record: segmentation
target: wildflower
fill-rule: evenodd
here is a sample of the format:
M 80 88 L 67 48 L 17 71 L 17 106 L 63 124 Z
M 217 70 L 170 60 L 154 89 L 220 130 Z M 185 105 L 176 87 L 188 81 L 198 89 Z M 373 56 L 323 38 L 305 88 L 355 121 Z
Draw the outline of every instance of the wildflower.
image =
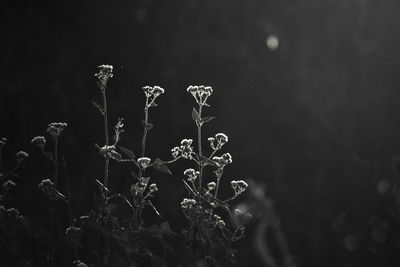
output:
M 216 226 L 222 229 L 223 228 L 226 226 L 226 223 L 221 219 L 216 222 Z
M 15 187 L 16 183 L 11 180 L 7 180 L 3 185 L 3 188 L 7 190 L 8 190 Z
M 55 122 L 48 124 L 47 132 L 54 138 L 56 139 L 60 136 L 62 132 L 68 125 L 67 123 Z
M 73 234 L 77 234 L 81 232 L 81 229 L 77 227 L 71 226 L 67 228 L 66 227 L 65 233 L 66 235 Z
M 25 159 L 29 157 L 29 154 L 23 151 L 20 151 L 16 153 L 16 158 L 17 162 L 21 162 Z
M 231 163 L 232 163 L 232 155 L 231 157 L 230 153 L 226 153 L 221 156 L 222 157 L 216 157 L 218 156 L 213 157 L 213 161 L 216 162 L 219 167 L 223 167 Z
M 6 210 L 8 216 L 11 217 L 16 217 L 20 214 L 18 210 L 14 208 L 10 208 Z
M 31 143 L 36 145 L 40 148 L 43 149 L 46 143 L 46 141 L 45 137 L 41 136 L 38 136 L 34 137 L 31 141 Z
M 188 210 L 192 208 L 197 203 L 196 200 L 192 199 L 184 198 L 182 202 L 181 201 L 181 206 L 184 210 Z
M 228 136 L 223 133 L 217 133 L 215 136 L 216 141 L 217 139 L 218 144 L 222 146 L 223 145 L 228 142 Z
M 189 181 L 192 182 L 194 182 L 199 175 L 199 171 L 195 171 L 194 169 L 190 168 L 191 169 L 187 169 L 183 172 L 185 173 L 183 174 L 187 176 Z
M 99 154 L 105 157 L 106 158 L 108 157 L 118 161 L 121 160 L 122 160 L 122 156 L 116 151 L 116 149 L 115 145 L 111 145 L 107 146 L 104 146 L 100 148 Z
M 104 90 L 107 84 L 107 81 L 111 78 L 113 77 L 113 66 L 109 65 L 102 65 L 98 66 L 98 71 L 95 75 L 99 80 L 100 81 L 101 89 Z
M 171 153 L 173 158 L 175 159 L 179 157 L 181 153 L 181 151 L 179 147 L 173 147 L 175 148 L 171 149 Z
M 231 186 L 235 193 L 235 195 L 238 195 L 242 193 L 247 189 L 248 185 L 245 181 L 241 180 L 235 181 L 237 180 L 233 180 L 232 182 L 231 180 Z
M 153 184 L 150 184 L 149 189 L 150 192 L 154 192 L 158 191 L 157 185 L 155 183 L 151 183 Z
M 191 159 L 194 157 L 192 156 L 193 150 L 192 144 L 193 140 L 191 139 L 183 139 L 181 142 L 181 147 L 180 145 L 181 153 L 182 157 L 187 159 Z
M 190 86 L 187 88 L 187 92 L 191 93 L 194 98 L 199 105 L 206 105 L 206 101 L 207 99 L 213 92 L 212 88 L 209 86 L 205 86 L 202 85 L 198 86 Z
M 151 162 L 151 159 L 147 157 L 140 157 L 142 158 L 138 158 L 137 162 L 138 160 L 138 162 L 142 167 L 144 169 L 148 167 L 150 162 Z
M 83 262 L 79 260 L 77 260 L 73 262 L 73 265 L 76 267 L 88 267 L 88 265 Z
M 142 88 L 145 94 L 146 98 L 152 98 L 150 102 L 147 102 L 148 107 L 152 106 L 154 104 L 154 100 L 160 95 L 164 93 L 164 89 L 159 86 L 153 86 L 155 87 L 148 86 L 146 86 Z
M 0 148 L 4 146 L 6 143 L 7 139 L 3 137 L 0 139 Z
M 216 183 L 214 182 L 209 182 L 207 185 L 208 191 L 211 191 L 215 189 L 216 187 Z

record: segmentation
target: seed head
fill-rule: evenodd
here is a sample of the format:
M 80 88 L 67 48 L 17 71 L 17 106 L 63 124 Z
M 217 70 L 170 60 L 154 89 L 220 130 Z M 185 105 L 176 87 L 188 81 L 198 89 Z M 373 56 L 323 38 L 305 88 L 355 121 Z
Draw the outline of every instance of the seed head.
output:
M 157 185 L 155 183 L 151 183 L 153 184 L 150 184 L 149 189 L 150 192 L 154 192 L 158 191 Z

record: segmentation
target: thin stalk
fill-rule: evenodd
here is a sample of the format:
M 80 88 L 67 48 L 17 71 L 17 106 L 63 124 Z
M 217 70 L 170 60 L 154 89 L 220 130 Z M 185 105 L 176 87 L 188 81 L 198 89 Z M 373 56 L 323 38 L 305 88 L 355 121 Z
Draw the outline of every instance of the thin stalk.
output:
M 142 140 L 142 157 L 144 157 L 145 156 L 146 144 L 147 135 L 148 131 L 148 126 L 147 128 L 149 113 L 148 111 L 149 107 L 149 102 L 148 104 L 149 99 L 150 98 L 146 97 L 146 101 L 144 113 L 145 113 L 144 124 L 144 128 Z
M 58 137 L 55 138 L 54 153 L 54 158 L 53 165 L 54 171 L 55 187 L 57 190 L 58 178 Z
M 2 149 L 0 146 L 0 170 L 1 174 L 5 175 L 4 174 L 4 168 L 2 156 Z
M 221 174 L 217 176 L 217 182 L 214 195 L 214 198 L 217 198 L 217 196 L 219 188 L 221 178 L 222 174 L 222 171 Z
M 199 122 L 197 124 L 196 122 L 197 128 L 198 145 L 199 161 L 199 186 L 198 190 L 201 194 L 202 190 L 202 185 L 203 167 L 204 167 L 203 164 L 201 157 L 202 157 L 202 134 L 201 130 L 202 124 L 203 123 Z M 202 104 L 199 104 L 199 110 L 198 112 L 200 119 L 202 115 Z
M 103 114 L 104 122 L 104 126 L 105 144 L 107 146 L 109 146 L 109 142 L 108 123 L 108 116 L 107 105 L 106 92 L 105 88 L 103 90 L 102 88 L 103 103 L 104 112 Z M 107 157 L 106 156 L 105 161 L 104 175 L 104 179 L 103 183 L 105 187 L 108 187 L 109 175 L 109 158 Z

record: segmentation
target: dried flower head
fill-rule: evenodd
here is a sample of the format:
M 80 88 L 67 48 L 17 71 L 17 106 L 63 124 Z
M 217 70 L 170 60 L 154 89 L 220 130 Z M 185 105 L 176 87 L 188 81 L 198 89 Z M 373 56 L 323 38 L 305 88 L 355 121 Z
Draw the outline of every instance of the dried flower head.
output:
M 174 147 L 171 151 L 172 157 L 175 159 L 179 157 L 182 157 L 186 159 L 193 159 L 193 149 L 192 145 L 193 141 L 192 139 L 184 139 L 181 141 L 181 145 L 178 147 Z
M 81 232 L 81 228 L 76 227 L 72 226 L 68 226 L 70 227 L 66 228 L 65 233 L 66 235 L 75 234 L 79 234 Z
M 95 75 L 95 77 L 97 77 L 100 83 L 100 87 L 103 91 L 106 88 L 108 80 L 113 77 L 113 66 L 109 65 L 102 65 L 98 66 L 98 71 Z
M 0 139 L 0 148 L 4 146 L 6 143 L 7 139 L 3 137 L 1 138 Z
M 34 137 L 31 141 L 32 144 L 34 144 L 40 148 L 43 149 L 46 143 L 46 140 L 44 136 L 38 136 Z
M 20 151 L 16 153 L 16 158 L 17 162 L 21 162 L 25 159 L 29 157 L 29 154 L 23 151 Z
M 216 149 L 215 142 L 216 141 L 214 137 L 210 137 L 207 139 L 209 143 L 211 148 L 214 150 Z
M 149 165 L 151 161 L 151 159 L 147 157 L 140 157 L 142 158 L 138 158 L 137 161 L 142 167 L 143 168 L 147 168 Z
M 62 132 L 68 125 L 67 123 L 58 122 L 55 122 L 48 124 L 47 132 L 55 139 L 56 139 L 60 136 Z

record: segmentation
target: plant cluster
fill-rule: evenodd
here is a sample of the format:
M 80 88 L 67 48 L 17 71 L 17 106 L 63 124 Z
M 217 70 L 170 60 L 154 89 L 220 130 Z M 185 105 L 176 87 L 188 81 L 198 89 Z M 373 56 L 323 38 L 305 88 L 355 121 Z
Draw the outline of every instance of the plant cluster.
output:
M 50 148 L 45 136 L 37 136 L 32 139 L 31 143 L 38 147 L 43 156 L 52 163 L 53 176 L 43 179 L 37 187 L 48 197 L 50 205 L 50 228 L 47 237 L 50 248 L 42 265 L 53 266 L 61 264 L 57 257 L 76 266 L 165 266 L 169 264 L 168 255 L 179 253 L 176 245 L 186 252 L 177 264 L 181 266 L 225 266 L 234 261 L 234 250 L 231 243 L 244 237 L 245 227 L 252 215 L 237 209 L 232 212 L 228 203 L 243 193 L 248 185 L 244 180 L 231 180 L 232 195 L 226 199 L 220 199 L 219 192 L 225 167 L 232 163 L 232 156 L 228 153 L 221 153 L 222 149 L 228 142 L 228 136 L 223 133 L 218 133 L 208 139 L 210 153 L 205 153 L 202 142 L 202 126 L 216 117 L 203 117 L 203 109 L 210 106 L 207 102 L 214 90 L 207 86 L 190 86 L 186 89 L 195 99 L 197 106 L 191 113 L 197 128 L 196 150 L 193 139 L 183 139 L 179 145 L 171 149 L 171 160 L 150 157 L 146 147 L 149 131 L 154 127 L 149 118 L 151 109 L 157 106 L 156 99 L 165 92 L 163 88 L 156 86 L 146 86 L 142 88 L 145 98 L 143 125 L 140 156 L 136 156 L 132 150 L 120 145 L 121 136 L 124 132 L 124 118 L 119 118 L 113 128 L 112 137 L 109 131 L 107 96 L 108 81 L 113 77 L 113 67 L 109 65 L 100 65 L 95 75 L 102 99 L 102 103 L 92 102 L 102 116 L 104 127 L 104 141 L 95 143 L 100 157 L 104 159 L 104 176 L 100 179 L 94 179 L 96 204 L 93 210 L 78 219 L 72 217 L 71 195 L 66 160 L 60 156 L 58 149 L 61 136 L 68 125 L 60 122 L 50 123 L 46 129 L 52 143 Z M 181 202 L 181 209 L 187 220 L 187 226 L 181 235 L 173 232 L 153 203 L 153 198 L 159 189 L 147 170 L 151 168 L 163 173 L 173 175 L 167 166 L 181 159 L 185 159 L 194 163 L 195 167 L 186 169 L 183 174 L 183 185 L 186 189 L 187 194 Z M 119 193 L 109 188 L 111 162 L 132 164 L 132 183 L 128 194 Z M 4 192 L 1 199 L 5 198 L 8 188 L 15 186 L 14 182 L 7 179 L 14 174 L 20 163 L 29 155 L 22 151 L 17 153 L 17 167 L 11 172 L 5 174 L 1 164 L 1 180 Z M 143 209 L 149 209 L 163 222 L 148 226 L 143 219 Z M 68 209 L 69 223 L 63 232 L 60 221 L 60 209 Z M 63 169 L 66 188 L 62 189 L 59 182 L 59 173 Z M 0 206 L 0 216 L 4 214 L 19 214 Z M 61 254 L 55 250 L 61 241 L 64 250 Z M 0 149 L 6 142 L 2 138 Z

